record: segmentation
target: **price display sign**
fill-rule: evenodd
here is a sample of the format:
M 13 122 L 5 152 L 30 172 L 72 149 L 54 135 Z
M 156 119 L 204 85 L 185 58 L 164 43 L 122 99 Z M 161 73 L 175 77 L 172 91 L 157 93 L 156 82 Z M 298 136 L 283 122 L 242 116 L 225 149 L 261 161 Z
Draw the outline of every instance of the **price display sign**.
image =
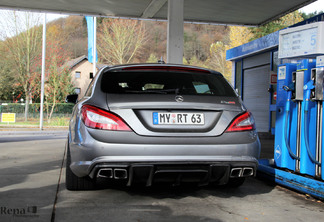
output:
M 318 22 L 314 23 L 287 29 L 281 30 L 279 33 L 279 58 L 289 58 L 305 56 L 311 55 L 324 54 L 324 43 L 323 39 L 324 35 L 324 22 Z

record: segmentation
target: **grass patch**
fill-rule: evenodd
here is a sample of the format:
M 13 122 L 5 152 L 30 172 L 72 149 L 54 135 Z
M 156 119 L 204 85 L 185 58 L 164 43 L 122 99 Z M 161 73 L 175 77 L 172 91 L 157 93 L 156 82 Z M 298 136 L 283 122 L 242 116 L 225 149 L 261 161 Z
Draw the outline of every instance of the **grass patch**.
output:
M 0 126 L 39 126 L 40 122 L 40 119 L 38 118 L 31 118 L 27 121 L 22 120 L 24 119 L 18 118 L 17 118 L 15 123 L 0 122 Z M 68 126 L 70 118 L 68 117 L 54 117 L 49 121 L 45 119 L 44 118 L 43 125 L 44 126 Z
M 46 126 L 68 126 L 69 124 L 69 122 L 70 118 L 64 117 L 56 117 L 58 118 L 53 118 L 49 121 L 45 121 L 44 124 Z

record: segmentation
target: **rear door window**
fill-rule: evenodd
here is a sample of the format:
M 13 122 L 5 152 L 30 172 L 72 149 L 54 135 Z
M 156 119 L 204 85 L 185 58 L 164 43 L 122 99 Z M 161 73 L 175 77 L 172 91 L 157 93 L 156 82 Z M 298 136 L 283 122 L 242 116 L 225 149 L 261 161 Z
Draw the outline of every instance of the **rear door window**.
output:
M 204 73 L 180 72 L 160 71 L 116 71 L 114 72 L 107 72 L 103 74 L 102 83 L 101 87 L 104 92 L 109 93 L 134 94 L 171 94 L 194 95 L 202 95 L 225 96 L 236 97 L 236 95 L 231 87 L 221 74 Z

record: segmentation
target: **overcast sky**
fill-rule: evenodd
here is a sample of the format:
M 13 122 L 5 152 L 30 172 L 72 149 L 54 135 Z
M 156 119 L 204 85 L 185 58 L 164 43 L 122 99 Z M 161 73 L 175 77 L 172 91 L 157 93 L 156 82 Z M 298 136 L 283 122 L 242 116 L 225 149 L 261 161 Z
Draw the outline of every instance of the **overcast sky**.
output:
M 317 11 L 317 12 L 322 11 L 324 11 L 324 0 L 319 0 L 307 6 L 300 9 L 300 11 L 307 13 L 311 13 Z

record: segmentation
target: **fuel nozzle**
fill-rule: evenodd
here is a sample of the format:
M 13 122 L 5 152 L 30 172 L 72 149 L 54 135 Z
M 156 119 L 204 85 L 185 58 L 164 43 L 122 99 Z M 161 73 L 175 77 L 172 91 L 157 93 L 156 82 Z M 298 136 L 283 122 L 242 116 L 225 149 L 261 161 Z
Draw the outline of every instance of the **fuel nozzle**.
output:
M 282 88 L 286 91 L 295 91 L 295 84 L 293 83 L 289 84 L 288 86 L 284 85 Z
M 306 85 L 304 85 L 304 86 L 303 90 L 304 89 L 306 94 L 305 95 L 305 110 L 308 111 L 308 107 L 309 101 L 311 98 L 312 91 L 315 87 L 314 86 L 314 80 L 310 79 L 312 80 L 308 81 Z
M 314 80 L 311 80 L 307 82 L 306 85 L 305 84 L 303 89 L 308 91 L 314 89 L 315 88 L 314 85 Z M 306 97 L 307 99 L 307 94 Z
M 283 87 L 283 90 L 287 91 L 287 100 L 285 108 L 286 113 L 287 112 L 289 112 L 290 108 L 290 103 L 292 95 L 292 92 L 296 91 L 295 90 L 295 85 L 292 83 L 287 86 L 285 84 Z

